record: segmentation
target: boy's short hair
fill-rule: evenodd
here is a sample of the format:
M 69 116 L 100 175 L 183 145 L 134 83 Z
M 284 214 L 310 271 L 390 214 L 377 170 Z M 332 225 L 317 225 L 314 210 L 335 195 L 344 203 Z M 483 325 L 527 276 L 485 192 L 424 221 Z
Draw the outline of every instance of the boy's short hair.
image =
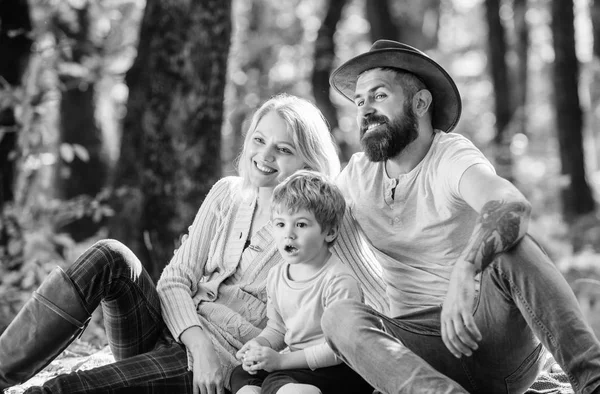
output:
M 313 214 L 323 231 L 333 228 L 337 228 L 341 224 L 345 211 L 346 205 L 345 200 L 340 190 L 329 178 L 322 174 L 314 171 L 306 170 L 300 170 L 291 175 L 282 182 L 274 189 L 271 200 L 271 212 L 285 209 L 293 214 L 303 208 Z

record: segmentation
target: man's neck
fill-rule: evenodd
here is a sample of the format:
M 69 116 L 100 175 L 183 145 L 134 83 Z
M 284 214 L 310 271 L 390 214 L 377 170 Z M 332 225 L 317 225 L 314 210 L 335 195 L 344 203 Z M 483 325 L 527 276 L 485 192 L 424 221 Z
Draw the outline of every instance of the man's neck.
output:
M 401 153 L 394 157 L 387 160 L 385 164 L 385 168 L 388 176 L 391 178 L 396 178 L 402 174 L 406 174 L 413 170 L 424 158 L 431 147 L 435 133 L 431 130 L 426 132 L 420 131 L 419 137 L 406 147 Z

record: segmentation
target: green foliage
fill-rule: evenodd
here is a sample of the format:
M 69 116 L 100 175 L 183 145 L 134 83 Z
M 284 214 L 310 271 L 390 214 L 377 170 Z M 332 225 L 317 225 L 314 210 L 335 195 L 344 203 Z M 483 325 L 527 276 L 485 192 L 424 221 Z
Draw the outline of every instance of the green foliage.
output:
M 0 292 L 3 296 L 0 300 L 0 333 L 29 297 L 30 293 L 38 287 L 55 266 L 68 267 L 74 260 L 74 250 L 79 251 L 82 246 L 76 244 L 70 236 L 64 233 L 57 233 L 56 229 L 84 216 L 88 216 L 97 221 L 114 213 L 107 203 L 111 193 L 106 190 L 94 197 L 81 196 L 67 201 L 50 200 L 45 203 L 24 208 L 14 204 L 5 204 L 0 214 Z

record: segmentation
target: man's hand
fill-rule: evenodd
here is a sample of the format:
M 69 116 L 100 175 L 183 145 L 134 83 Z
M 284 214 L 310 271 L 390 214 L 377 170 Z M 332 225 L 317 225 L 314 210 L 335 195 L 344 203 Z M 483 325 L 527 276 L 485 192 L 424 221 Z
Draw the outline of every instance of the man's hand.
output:
M 256 348 L 252 348 L 247 351 L 243 360 L 243 369 L 250 373 L 260 370 L 264 370 L 268 372 L 276 371 L 281 369 L 281 354 L 267 346 L 261 346 Z
M 455 357 L 459 358 L 463 355 L 470 356 L 474 350 L 478 349 L 478 343 L 482 337 L 480 332 L 476 325 L 472 314 L 475 300 L 475 277 L 476 269 L 473 264 L 460 260 L 455 266 L 451 275 L 448 291 L 442 308 L 441 317 L 441 327 L 442 339 L 445 345 Z

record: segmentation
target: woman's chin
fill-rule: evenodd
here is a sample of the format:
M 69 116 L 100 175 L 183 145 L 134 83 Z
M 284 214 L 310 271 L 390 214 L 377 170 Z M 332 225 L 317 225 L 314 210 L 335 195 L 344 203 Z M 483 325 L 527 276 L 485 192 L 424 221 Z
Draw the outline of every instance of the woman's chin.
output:
M 255 176 L 251 178 L 251 183 L 257 188 L 273 188 L 278 185 L 281 181 L 279 178 L 271 177 L 272 178 Z

